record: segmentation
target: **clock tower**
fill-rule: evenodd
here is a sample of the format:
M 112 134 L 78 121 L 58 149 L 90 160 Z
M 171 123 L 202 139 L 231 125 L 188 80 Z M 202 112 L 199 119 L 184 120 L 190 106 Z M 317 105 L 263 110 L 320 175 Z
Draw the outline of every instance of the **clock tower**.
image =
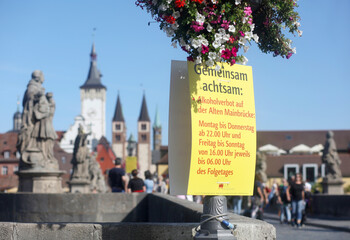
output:
M 101 82 L 101 78 L 102 76 L 100 72 L 97 68 L 97 55 L 95 51 L 95 47 L 93 43 L 90 56 L 91 58 L 90 67 L 87 79 L 84 84 L 80 87 L 81 105 L 81 114 L 85 121 L 85 126 L 87 126 L 86 132 L 91 132 L 90 137 L 92 141 L 92 148 L 96 147 L 97 144 L 100 138 L 106 134 L 105 118 L 106 110 L 106 88 Z

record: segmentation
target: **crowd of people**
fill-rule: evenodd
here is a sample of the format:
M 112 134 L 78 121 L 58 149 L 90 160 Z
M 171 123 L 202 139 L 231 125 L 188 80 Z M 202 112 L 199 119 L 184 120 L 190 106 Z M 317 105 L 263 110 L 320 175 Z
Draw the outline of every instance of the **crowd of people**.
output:
M 241 208 L 242 200 L 236 200 L 242 197 L 237 196 L 233 198 L 233 211 L 238 214 L 242 214 L 257 219 L 263 219 L 264 210 L 278 209 L 278 213 L 281 224 L 289 224 L 292 226 L 300 227 L 305 223 L 308 210 L 310 209 L 311 199 L 311 184 L 307 181 L 303 182 L 301 173 L 297 173 L 296 175 L 292 176 L 287 180 L 284 178 L 278 186 L 275 180 L 270 189 L 257 178 L 254 188 L 254 193 L 247 205 L 250 206 L 242 213 Z
M 145 174 L 145 180 L 138 177 L 139 171 L 135 169 L 131 171 L 131 177 L 130 181 L 125 171 L 122 167 L 122 162 L 121 158 L 116 158 L 115 163 L 115 167 L 109 170 L 108 175 L 108 183 L 110 187 L 112 192 L 121 193 L 145 192 L 149 193 L 156 192 L 167 194 L 169 190 L 169 183 L 168 179 L 164 179 L 161 175 L 160 177 L 154 179 L 150 171 L 145 171 L 144 176 Z

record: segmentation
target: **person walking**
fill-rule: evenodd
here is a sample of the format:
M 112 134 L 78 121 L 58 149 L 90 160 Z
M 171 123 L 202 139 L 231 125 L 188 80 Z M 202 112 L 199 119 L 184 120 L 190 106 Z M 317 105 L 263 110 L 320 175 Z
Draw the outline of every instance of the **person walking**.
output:
M 279 187 L 278 192 L 278 201 L 280 205 L 280 221 L 281 225 L 286 220 L 288 224 L 289 223 L 291 222 L 290 201 L 288 201 L 287 197 L 288 181 L 285 179 L 282 180 L 282 185 Z
M 302 212 L 304 208 L 304 200 L 305 198 L 304 185 L 302 181 L 301 174 L 297 172 L 295 182 L 291 182 L 291 183 L 287 190 L 287 197 L 288 201 L 291 201 L 292 205 L 292 217 L 291 222 L 292 226 L 294 226 L 296 220 L 297 228 L 301 227 Z
M 133 177 L 129 182 L 128 187 L 128 193 L 135 192 L 145 192 L 146 190 L 146 188 L 143 180 L 142 179 L 137 177 L 138 173 L 138 171 L 137 169 L 133 169 L 131 173 Z
M 154 189 L 154 182 L 152 178 L 152 176 L 149 170 L 148 170 L 144 172 L 145 178 L 144 185 L 145 183 L 146 188 L 146 192 L 148 193 L 152 193 Z
M 241 213 L 242 200 L 242 196 L 233 196 L 233 212 L 236 214 L 240 215 Z
M 122 162 L 121 158 L 116 158 L 115 161 L 115 168 L 109 170 L 108 175 L 108 182 L 111 188 L 112 192 L 126 192 L 127 190 L 127 184 L 128 184 L 124 169 L 121 168 L 121 162 Z
M 263 220 L 263 209 L 264 203 L 267 204 L 268 202 L 268 197 L 263 183 L 261 183 L 259 178 L 257 177 L 256 176 L 256 181 L 254 187 L 254 191 L 252 199 L 251 216 L 251 218 L 255 218 L 258 219 Z

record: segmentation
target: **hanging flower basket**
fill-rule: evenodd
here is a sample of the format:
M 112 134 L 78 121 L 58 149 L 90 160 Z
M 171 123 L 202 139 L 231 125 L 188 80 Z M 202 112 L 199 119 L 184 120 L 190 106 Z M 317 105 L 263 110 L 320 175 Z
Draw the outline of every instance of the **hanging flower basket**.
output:
M 294 35 L 297 33 L 300 37 L 302 33 L 298 28 L 300 26 L 298 13 L 294 10 L 297 7 L 296 0 L 137 0 L 136 5 L 147 10 L 160 25 L 160 29 L 166 32 L 167 36 L 172 38 L 172 44 L 175 48 L 178 44 L 184 51 L 188 53 L 188 60 L 194 61 L 198 64 L 204 64 L 210 67 L 215 65 L 218 62 L 227 62 L 233 65 L 237 62 L 245 64 L 248 60 L 241 54 L 248 50 L 250 44 L 255 40 L 262 52 L 268 53 L 272 52 L 274 56 L 279 56 L 290 58 L 296 51 L 291 45 L 292 41 L 285 36 L 284 32 L 288 31 Z

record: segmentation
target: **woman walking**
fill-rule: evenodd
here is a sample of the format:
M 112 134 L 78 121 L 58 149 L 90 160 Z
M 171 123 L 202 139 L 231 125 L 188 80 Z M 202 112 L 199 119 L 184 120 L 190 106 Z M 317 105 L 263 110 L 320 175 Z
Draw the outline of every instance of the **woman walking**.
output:
M 298 229 L 301 225 L 302 212 L 304 208 L 304 200 L 305 198 L 304 185 L 301 178 L 301 174 L 297 172 L 295 181 L 291 183 L 287 190 L 287 197 L 288 201 L 291 201 L 292 205 L 292 218 L 291 223 L 293 227 L 296 219 L 297 228 L 298 226 Z

